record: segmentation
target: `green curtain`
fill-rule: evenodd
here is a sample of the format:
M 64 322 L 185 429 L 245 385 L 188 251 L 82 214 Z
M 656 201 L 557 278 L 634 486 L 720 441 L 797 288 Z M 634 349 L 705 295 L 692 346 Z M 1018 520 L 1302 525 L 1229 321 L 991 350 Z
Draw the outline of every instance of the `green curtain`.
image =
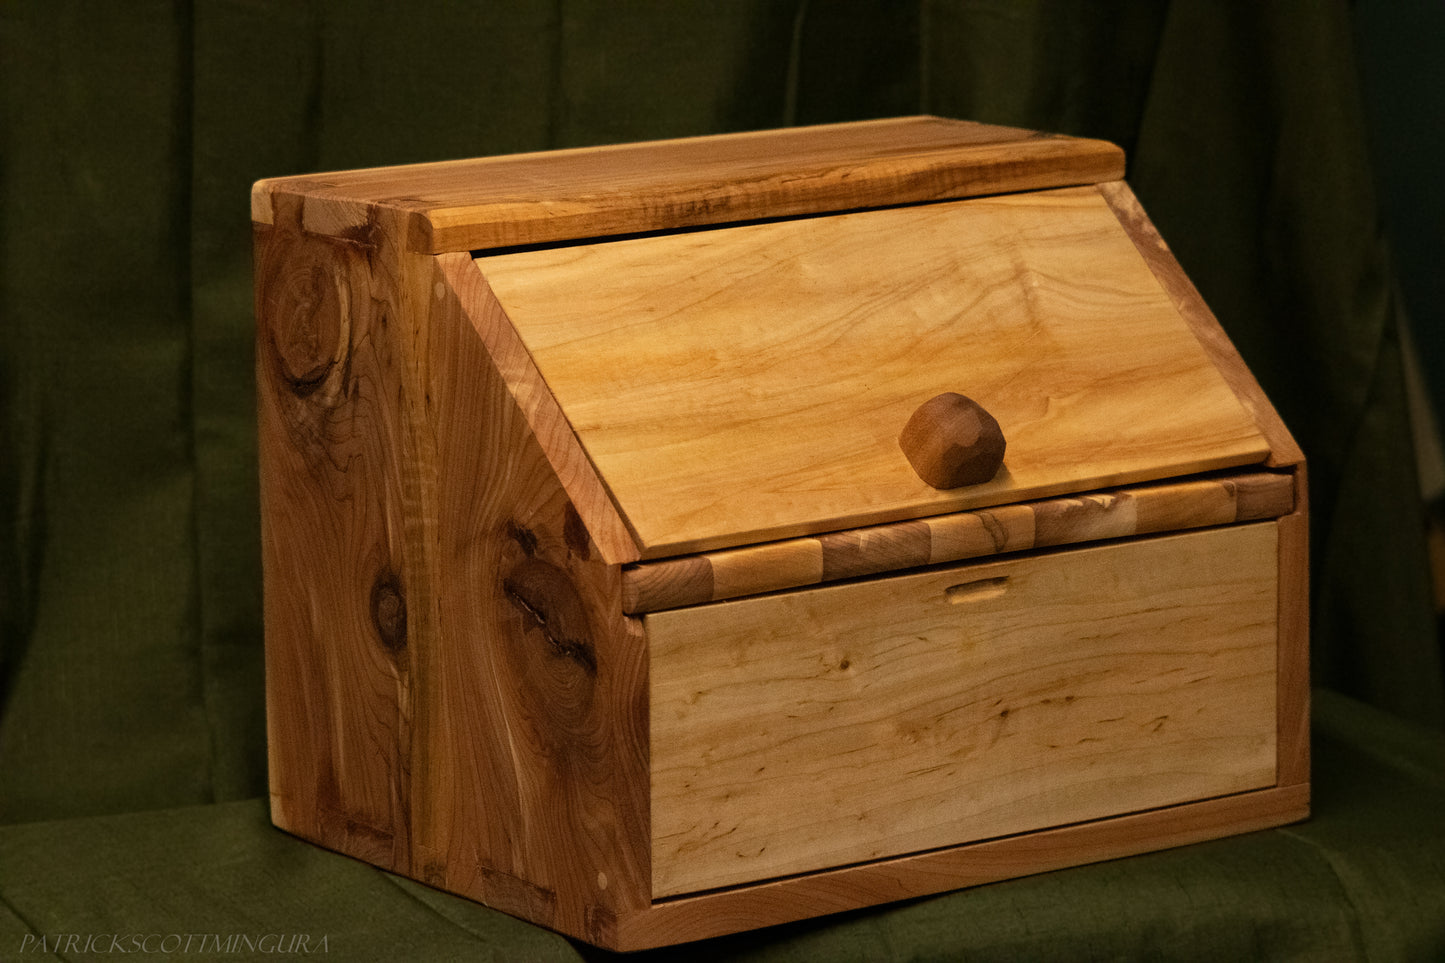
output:
M 1284 415 L 1312 462 L 1315 680 L 1420 722 L 1445 725 L 1440 652 L 1431 616 L 1401 376 L 1391 264 L 1378 227 L 1344 0 L 1255 4 L 982 0 L 736 0 L 725 2 L 565 0 L 414 4 L 277 0 L 8 0 L 0 5 L 0 244 L 0 823 L 257 797 L 265 792 L 248 189 L 261 176 L 923 112 L 1110 138 L 1131 152 L 1129 180 Z

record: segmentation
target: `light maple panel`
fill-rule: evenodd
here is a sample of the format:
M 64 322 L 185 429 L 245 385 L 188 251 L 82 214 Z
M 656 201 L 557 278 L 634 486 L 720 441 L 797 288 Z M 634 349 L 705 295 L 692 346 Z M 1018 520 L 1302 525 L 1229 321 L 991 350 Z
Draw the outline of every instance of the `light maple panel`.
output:
M 1258 462 L 1269 447 L 1099 193 L 1083 187 L 495 255 L 478 259 L 480 269 L 634 533 L 644 558 L 753 543 Z M 1004 467 L 993 481 L 952 491 L 933 490 L 915 475 L 896 437 L 917 405 L 942 391 L 958 391 L 978 401 L 998 419 L 1009 442 Z
M 871 860 L 1266 787 L 1275 784 L 1277 544 L 1276 523 L 1258 523 L 673 610 L 645 617 L 650 662 L 652 887 L 656 898 Z

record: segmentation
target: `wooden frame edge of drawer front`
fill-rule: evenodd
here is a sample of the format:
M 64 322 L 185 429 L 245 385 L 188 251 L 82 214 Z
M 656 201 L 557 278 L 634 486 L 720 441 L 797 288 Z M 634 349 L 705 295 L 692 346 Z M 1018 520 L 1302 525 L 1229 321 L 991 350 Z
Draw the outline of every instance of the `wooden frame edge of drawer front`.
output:
M 932 565 L 988 558 L 1023 550 L 1076 546 L 1112 538 L 1165 533 L 1278 518 L 1296 510 L 1296 484 L 1288 473 L 1246 471 L 1230 476 L 1163 481 L 967 511 L 633 564 L 623 568 L 623 610 L 630 616 Z
M 1281 826 L 1309 816 L 1309 788 L 1307 783 L 1263 789 L 1158 809 L 735 888 L 654 902 L 648 911 L 618 921 L 616 950 L 636 950 L 697 940 L 824 915 L 1216 839 L 1230 835 Z
M 1309 785 L 1310 774 L 1309 561 L 1306 466 L 1301 464 L 1296 467 L 1297 508 L 1294 512 L 1277 520 L 1279 563 L 1277 641 L 1277 700 L 1278 728 L 1276 740 L 1278 786 Z

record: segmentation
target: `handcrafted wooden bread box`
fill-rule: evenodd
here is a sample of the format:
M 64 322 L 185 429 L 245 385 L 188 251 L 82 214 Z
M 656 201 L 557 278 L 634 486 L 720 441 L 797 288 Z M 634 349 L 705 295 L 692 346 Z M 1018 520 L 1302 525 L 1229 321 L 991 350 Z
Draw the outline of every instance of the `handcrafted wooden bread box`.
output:
M 254 192 L 270 784 L 274 823 L 293 834 L 602 946 L 629 949 L 679 942 L 1286 823 L 1308 814 L 1306 495 L 1301 453 L 1129 190 L 1121 151 L 1103 142 L 921 117 L 261 181 Z M 984 456 L 972 436 L 990 415 L 1002 436 Z

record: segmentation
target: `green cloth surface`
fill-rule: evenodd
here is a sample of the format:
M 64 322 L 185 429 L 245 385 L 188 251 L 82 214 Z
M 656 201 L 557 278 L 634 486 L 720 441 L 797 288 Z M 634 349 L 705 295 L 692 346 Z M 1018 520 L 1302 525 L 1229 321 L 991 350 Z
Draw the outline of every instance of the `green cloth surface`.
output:
M 1318 770 L 1312 819 L 1297 825 L 671 948 L 626 955 L 632 960 L 745 960 L 774 963 L 915 961 L 1292 960 L 1431 961 L 1445 959 L 1445 839 L 1439 830 L 1445 787 L 1445 737 L 1343 697 L 1322 693 L 1317 700 L 1314 751 Z M 14 959 L 28 934 L 156 936 L 305 936 L 336 960 L 595 961 L 618 958 L 480 906 L 314 847 L 269 826 L 262 799 L 167 810 L 0 827 L 0 959 Z
M 422 5 L 310 0 L 8 0 L 0 5 L 0 903 L 0 960 L 25 928 L 330 927 L 357 958 L 456 958 L 495 946 L 500 960 L 573 953 L 568 943 L 279 836 L 264 827 L 266 775 L 251 291 L 250 183 L 265 176 L 923 112 L 1112 139 L 1129 150 L 1129 181 L 1311 459 L 1314 681 L 1436 732 L 1445 727 L 1445 677 L 1429 597 L 1400 361 L 1395 273 L 1379 221 L 1345 0 L 1226 4 L 1197 0 L 636 0 L 440 0 Z M 704 953 L 750 952 L 767 959 L 912 957 L 909 946 L 995 946 L 980 958 L 1105 958 L 1171 952 L 1217 930 L 1222 957 L 1329 959 L 1325 946 L 1351 946 L 1378 959 L 1438 959 L 1442 837 L 1445 807 L 1434 756 L 1363 708 L 1326 697 L 1316 769 L 1321 815 L 1305 827 L 709 944 Z M 1403 774 L 1401 812 L 1370 789 Z

